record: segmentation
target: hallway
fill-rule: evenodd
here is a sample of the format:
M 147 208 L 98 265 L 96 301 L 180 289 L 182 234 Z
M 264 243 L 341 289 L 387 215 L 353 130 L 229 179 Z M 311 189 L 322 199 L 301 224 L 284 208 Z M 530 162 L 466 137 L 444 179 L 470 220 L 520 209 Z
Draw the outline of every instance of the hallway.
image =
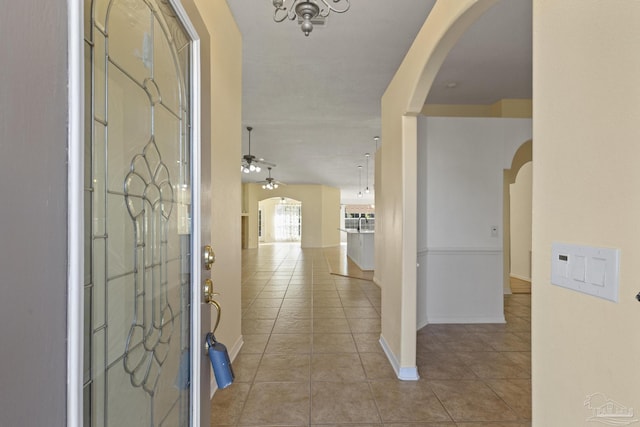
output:
M 415 383 L 398 381 L 378 342 L 380 334 L 380 289 L 370 281 L 349 278 L 330 274 L 324 249 L 300 249 L 299 244 L 276 244 L 243 251 L 242 328 L 245 344 L 233 364 L 237 380 L 229 388 L 217 391 L 212 402 L 212 426 L 306 426 L 323 425 L 412 426 L 519 427 L 530 426 L 531 408 L 530 295 L 505 295 L 506 325 L 430 325 L 419 331 L 417 363 L 421 379 Z

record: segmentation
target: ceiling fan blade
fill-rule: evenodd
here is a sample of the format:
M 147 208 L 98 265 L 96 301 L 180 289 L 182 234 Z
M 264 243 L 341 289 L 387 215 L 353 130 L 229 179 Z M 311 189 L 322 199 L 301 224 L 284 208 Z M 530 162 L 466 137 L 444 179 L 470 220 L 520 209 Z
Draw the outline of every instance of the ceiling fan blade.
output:
M 256 159 L 252 160 L 256 163 L 259 163 L 264 165 L 272 167 L 276 167 L 276 164 L 270 162 L 263 159 L 264 158 L 258 158 L 260 159 Z

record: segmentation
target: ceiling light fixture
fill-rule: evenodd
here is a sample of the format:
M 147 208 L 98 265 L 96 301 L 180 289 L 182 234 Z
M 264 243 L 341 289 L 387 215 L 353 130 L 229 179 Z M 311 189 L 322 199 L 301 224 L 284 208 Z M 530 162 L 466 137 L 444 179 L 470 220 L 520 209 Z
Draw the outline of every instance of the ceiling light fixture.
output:
M 313 29 L 314 20 L 326 18 L 330 12 L 343 13 L 347 11 L 350 7 L 350 0 L 273 0 L 273 5 L 275 9 L 273 18 L 275 22 L 281 22 L 288 18 L 290 20 L 297 20 L 301 25 L 301 29 L 307 37 Z
M 262 163 L 263 164 L 271 167 L 275 167 L 276 165 L 272 163 L 266 161 L 262 158 L 258 158 L 251 154 L 251 132 L 254 128 L 250 126 L 245 127 L 249 131 L 248 144 L 248 154 L 242 156 L 241 163 L 241 172 L 248 174 L 252 172 L 256 172 L 257 173 L 261 171 L 261 168 L 258 163 Z
M 261 170 L 260 166 L 254 164 L 255 160 L 256 160 L 255 156 L 251 155 L 251 132 L 253 128 L 251 126 L 247 126 L 246 128 L 249 134 L 248 143 L 249 143 L 248 154 L 243 156 L 241 167 L 241 171 L 245 173 L 256 172 L 260 172 Z
M 370 191 L 368 184 L 369 168 L 369 161 L 370 155 L 369 153 L 365 153 L 366 161 L 366 182 L 365 193 L 369 195 Z
M 263 189 L 269 190 L 273 190 L 278 188 L 279 186 L 279 182 L 275 180 L 275 179 L 271 177 L 271 167 L 268 167 L 269 174 L 268 178 L 266 178 L 265 182 L 262 186 Z
M 362 189 L 361 180 L 362 170 L 362 166 L 360 165 L 358 166 L 359 172 L 359 191 L 357 195 L 358 198 L 362 198 L 363 196 L 363 194 L 361 190 Z

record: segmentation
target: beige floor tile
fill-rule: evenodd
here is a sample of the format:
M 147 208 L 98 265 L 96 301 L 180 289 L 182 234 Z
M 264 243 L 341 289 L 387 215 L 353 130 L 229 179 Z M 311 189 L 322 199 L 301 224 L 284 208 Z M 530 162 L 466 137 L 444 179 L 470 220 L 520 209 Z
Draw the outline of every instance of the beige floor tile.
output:
M 339 318 L 343 319 L 346 318 L 344 310 L 342 307 L 319 307 L 313 309 L 313 315 L 314 319 L 331 318 Z
M 279 307 L 257 307 L 253 306 L 247 310 L 243 314 L 243 319 L 276 319 L 279 311 Z
M 310 375 L 310 356 L 305 354 L 265 354 L 262 359 L 255 375 L 255 382 L 305 382 L 309 381 Z
M 267 290 L 267 288 L 264 289 L 266 290 L 261 291 L 259 295 L 257 296 L 260 298 L 284 298 L 286 293 L 286 290 Z
M 240 352 L 244 354 L 247 353 L 256 353 L 263 354 L 270 336 L 270 334 L 243 334 L 243 339 L 244 343 L 242 347 Z
M 433 423 L 385 423 L 383 427 L 455 427 L 460 424 L 452 422 L 437 422 Z
M 312 290 L 307 288 L 308 287 L 300 287 L 292 286 L 290 285 L 286 292 L 285 297 L 286 298 L 310 298 L 314 295 L 313 294 Z
M 313 312 L 311 308 L 307 306 L 303 307 L 284 307 L 280 309 L 278 317 L 281 319 L 283 318 L 304 319 L 309 319 L 313 317 Z
M 302 307 L 312 308 L 312 299 L 310 298 L 285 298 L 283 301 L 281 308 Z
M 499 422 L 481 423 L 471 422 L 469 423 L 456 423 L 455 425 L 458 427 L 531 427 L 531 422 L 504 422 L 506 423 Z
M 503 354 L 506 358 L 530 371 L 531 369 L 531 352 L 504 352 Z
M 361 296 L 363 297 L 351 297 L 341 298 L 342 303 L 343 307 L 373 307 L 370 301 L 366 296 Z
M 428 381 L 438 379 L 478 379 L 474 372 L 458 358 L 455 353 L 447 352 L 435 353 L 422 354 L 417 358 L 418 368 L 420 376 Z
M 399 382 L 379 343 L 381 294 L 379 287 L 372 282 L 330 274 L 323 251 L 291 245 L 266 245 L 258 250 L 243 251 L 243 279 L 242 296 L 244 346 L 233 364 L 237 379 L 233 386 L 215 393 L 212 414 L 219 424 L 256 427 L 280 425 L 293 426 L 335 426 L 384 427 L 405 427 L 531 427 L 531 320 L 531 296 L 516 294 L 504 296 L 506 324 L 431 324 L 418 331 L 416 358 L 421 381 Z M 278 308 L 277 320 L 269 319 Z M 235 400 L 229 397 L 231 392 L 239 395 Z
M 486 382 L 492 390 L 505 401 L 514 412 L 521 418 L 527 420 L 531 420 L 532 411 L 531 392 L 531 380 L 517 380 L 511 379 L 509 380 L 490 380 Z
M 332 298 L 323 298 L 319 297 L 313 299 L 313 306 L 315 310 L 315 308 L 328 307 L 337 307 L 341 308 L 342 307 L 342 303 L 340 299 L 341 298 L 336 297 Z
M 531 350 L 531 341 L 522 339 L 514 333 L 508 332 L 502 333 L 486 333 L 476 334 L 479 338 L 489 344 L 494 350 L 503 352 L 514 351 L 522 352 Z
M 217 390 L 211 405 L 211 426 L 236 425 L 240 417 L 242 409 L 248 396 L 251 385 L 248 383 L 237 383 L 223 390 Z
M 267 345 L 265 353 L 294 354 L 307 354 L 311 352 L 311 334 L 272 334 Z
M 236 383 L 253 382 L 259 364 L 263 354 L 253 354 L 240 352 L 232 362 L 232 367 L 235 377 L 234 382 Z
M 271 333 L 273 326 L 275 322 L 275 319 L 242 319 L 242 334 L 258 334 Z
M 429 382 L 431 388 L 438 397 L 454 421 L 516 421 L 518 417 L 505 403 L 500 397 L 490 389 L 487 385 L 480 381 L 442 381 L 438 380 Z
M 315 424 L 340 423 L 380 423 L 380 418 L 371 392 L 368 383 L 364 382 L 349 383 L 329 382 L 313 382 L 312 389 L 311 422 Z
M 284 317 L 286 318 L 278 318 L 274 326 L 273 331 L 274 334 L 294 334 L 307 333 L 307 334 L 312 332 L 312 318 L 304 319 L 290 318 Z
M 333 298 L 339 298 L 339 296 L 338 292 L 334 289 L 327 289 L 329 290 L 321 289 L 319 290 L 314 287 L 313 293 L 313 297 L 314 299 Z
M 378 312 L 372 307 L 349 307 L 345 306 L 344 311 L 347 318 L 365 318 L 378 319 L 380 316 Z
M 386 355 L 382 352 L 376 352 L 374 353 L 362 353 L 360 356 L 365 372 L 367 379 L 371 380 L 392 379 L 398 379 Z
M 283 300 L 279 298 L 257 298 L 253 301 L 252 308 L 268 308 L 266 307 L 275 308 L 279 308 L 281 305 Z
M 357 353 L 357 351 L 353 337 L 351 334 L 332 334 L 334 333 L 327 334 L 313 333 L 313 353 Z
M 380 333 L 354 333 L 353 335 L 356 345 L 358 352 L 362 353 L 379 352 L 383 352 L 380 342 Z
M 239 423 L 246 425 L 307 425 L 309 421 L 310 390 L 309 383 L 255 383 L 252 388 L 247 398 L 245 406 L 240 417 Z
M 325 354 L 313 354 L 311 360 L 311 381 L 353 382 L 354 381 L 364 381 L 366 378 L 362 363 L 358 354 L 346 353 L 329 353 Z
M 381 330 L 381 323 L 379 318 L 375 319 L 355 319 L 347 319 L 352 333 L 375 333 L 380 334 Z
M 452 421 L 447 412 L 436 396 L 428 385 L 426 381 L 404 381 L 393 380 L 389 381 L 372 381 L 371 385 L 375 399 L 384 423 L 393 422 L 435 422 Z
M 462 358 L 463 362 L 480 378 L 485 379 L 527 379 L 531 378 L 531 372 L 530 368 L 514 362 L 509 359 L 501 352 L 474 352 L 470 353 L 459 353 L 458 356 Z
M 313 318 L 313 333 L 350 333 L 351 329 L 350 328 L 346 318 Z

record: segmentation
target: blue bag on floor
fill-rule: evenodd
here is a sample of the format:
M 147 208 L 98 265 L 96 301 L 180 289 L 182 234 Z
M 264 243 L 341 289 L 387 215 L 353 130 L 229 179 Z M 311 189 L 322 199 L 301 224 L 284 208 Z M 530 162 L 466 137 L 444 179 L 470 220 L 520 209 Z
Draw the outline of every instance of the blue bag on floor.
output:
M 211 362 L 218 388 L 223 389 L 232 384 L 235 378 L 226 346 L 221 343 L 216 341 L 215 336 L 211 332 L 207 334 L 206 341 L 207 339 L 209 357 Z

